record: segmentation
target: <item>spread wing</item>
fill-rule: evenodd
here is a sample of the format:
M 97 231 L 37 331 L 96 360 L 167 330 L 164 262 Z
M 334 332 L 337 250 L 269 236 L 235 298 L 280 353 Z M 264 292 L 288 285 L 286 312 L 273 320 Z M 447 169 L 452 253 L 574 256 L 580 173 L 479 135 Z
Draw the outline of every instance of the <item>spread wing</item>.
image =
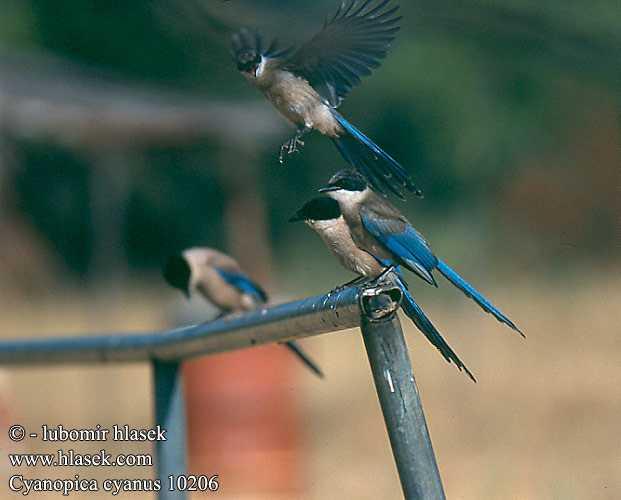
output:
M 333 17 L 327 19 L 321 31 L 313 38 L 303 45 L 283 62 L 282 68 L 306 79 L 315 90 L 333 107 L 337 107 L 341 101 L 360 81 L 361 77 L 369 75 L 371 70 L 380 66 L 379 60 L 385 57 L 396 32 L 400 28 L 393 25 L 401 18 L 393 15 L 398 8 L 387 6 L 390 0 L 384 0 L 373 7 L 374 0 L 366 0 L 361 3 L 354 0 L 346 7 L 344 1 Z
M 273 39 L 268 46 L 261 32 L 257 31 L 253 38 L 246 28 L 242 28 L 237 33 L 232 34 L 231 45 L 229 53 L 234 60 L 239 60 L 244 54 L 257 52 L 266 57 L 275 58 L 287 58 L 293 53 L 293 48 L 281 48 L 278 39 Z
M 431 250 L 427 242 L 403 217 L 399 212 L 383 205 L 375 207 L 364 204 L 359 211 L 363 225 L 378 241 L 382 245 L 398 257 L 411 270 L 431 284 L 436 284 L 431 272 L 437 265 L 437 259 Z

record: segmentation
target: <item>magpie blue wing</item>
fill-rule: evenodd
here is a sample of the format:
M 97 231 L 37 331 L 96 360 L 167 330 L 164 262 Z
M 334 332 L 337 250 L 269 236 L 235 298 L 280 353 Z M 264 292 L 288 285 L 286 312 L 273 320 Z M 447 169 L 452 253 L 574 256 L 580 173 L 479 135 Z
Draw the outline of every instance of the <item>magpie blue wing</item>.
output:
M 392 214 L 383 204 L 381 211 L 362 204 L 360 214 L 363 225 L 380 244 L 398 258 L 397 264 L 402 264 L 431 284 L 437 285 L 431 273 L 437 264 L 437 260 L 424 237 L 413 228 L 396 210 Z
M 256 283 L 249 278 L 246 274 L 240 271 L 232 271 L 223 269 L 214 265 L 214 268 L 223 279 L 235 287 L 256 297 L 262 302 L 266 302 L 268 299 L 266 292 Z
M 401 18 L 394 15 L 399 6 L 388 6 L 389 0 L 384 0 L 374 5 L 374 0 L 367 0 L 362 2 L 353 1 L 347 5 L 343 2 L 333 16 L 329 16 L 319 33 L 303 45 L 283 62 L 282 68 L 306 79 L 315 90 L 333 107 L 337 107 L 352 89 L 360 83 L 361 78 L 371 74 L 371 70 L 380 66 L 379 60 L 385 57 L 399 27 L 394 24 Z

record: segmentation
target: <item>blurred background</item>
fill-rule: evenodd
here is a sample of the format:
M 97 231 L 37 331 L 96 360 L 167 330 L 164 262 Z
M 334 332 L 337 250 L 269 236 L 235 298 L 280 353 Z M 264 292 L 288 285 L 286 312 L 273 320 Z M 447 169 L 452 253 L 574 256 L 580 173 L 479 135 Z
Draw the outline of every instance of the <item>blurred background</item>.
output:
M 616 499 L 621 497 L 619 362 L 621 210 L 618 102 L 618 4 L 609 1 L 421 0 L 401 4 L 401 28 L 384 64 L 351 93 L 339 110 L 407 168 L 425 194 L 424 200 L 393 201 L 429 240 L 435 252 L 507 314 L 528 336 L 522 341 L 442 280 L 438 290 L 411 276 L 412 294 L 480 382 L 475 385 L 445 362 L 411 324 L 403 323 L 448 499 Z M 237 71 L 227 52 L 231 34 L 243 24 L 292 45 L 310 38 L 337 6 L 337 1 L 154 0 L 150 1 L 4 0 L 0 5 L 0 329 L 1 338 L 159 329 L 210 316 L 197 302 L 188 304 L 162 281 L 160 268 L 168 255 L 194 245 L 212 246 L 233 254 L 278 303 L 321 294 L 353 277 L 338 267 L 312 230 L 285 222 L 336 170 L 347 166 L 326 138 L 309 133 L 300 152 L 277 163 L 279 147 L 294 131 Z M 287 357 L 283 389 L 290 399 L 285 421 L 296 421 L 287 477 L 269 481 L 270 469 L 231 472 L 222 479 L 222 498 L 401 498 L 399 485 L 359 332 L 323 335 L 303 342 L 328 376 L 319 382 Z M 0 449 L 45 452 L 40 442 L 8 446 L 5 427 L 16 421 L 25 426 L 110 427 L 115 423 L 142 428 L 153 425 L 149 366 L 12 368 L 0 371 Z M 225 458 L 190 459 L 192 473 L 216 475 Z M 113 477 L 115 471 L 54 471 L 53 477 Z M 260 348 L 243 354 L 265 364 Z M 154 470 L 133 471 L 127 477 L 152 477 Z M 32 477 L 50 477 L 50 471 L 31 469 Z M 10 469 L 2 466 L 2 485 Z

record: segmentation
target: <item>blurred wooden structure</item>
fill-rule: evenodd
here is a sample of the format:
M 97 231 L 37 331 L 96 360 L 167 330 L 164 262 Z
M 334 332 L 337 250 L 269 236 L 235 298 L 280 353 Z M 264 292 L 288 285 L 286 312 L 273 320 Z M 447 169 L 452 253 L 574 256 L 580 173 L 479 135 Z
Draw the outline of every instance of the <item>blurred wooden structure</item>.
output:
M 122 267 L 120 227 L 129 187 L 128 173 L 146 148 L 207 143 L 217 144 L 223 158 L 239 158 L 234 165 L 222 165 L 218 170 L 226 196 L 230 251 L 263 283 L 271 283 L 269 253 L 266 238 L 266 222 L 259 178 L 252 160 L 266 145 L 275 146 L 279 135 L 285 135 L 283 121 L 264 103 L 233 103 L 207 97 L 191 95 L 141 82 L 130 81 L 117 74 L 95 68 L 89 68 L 54 56 L 22 52 L 1 52 L 0 57 L 0 137 L 2 148 L 0 159 L 0 183 L 4 184 L 10 176 L 8 169 L 20 167 L 13 157 L 10 161 L 8 155 L 19 140 L 50 142 L 71 150 L 91 163 L 91 188 L 92 212 L 95 235 L 92 270 L 93 282 L 102 276 L 110 278 Z M 237 207 L 238 199 L 245 206 Z M 238 216 L 241 210 L 246 217 Z

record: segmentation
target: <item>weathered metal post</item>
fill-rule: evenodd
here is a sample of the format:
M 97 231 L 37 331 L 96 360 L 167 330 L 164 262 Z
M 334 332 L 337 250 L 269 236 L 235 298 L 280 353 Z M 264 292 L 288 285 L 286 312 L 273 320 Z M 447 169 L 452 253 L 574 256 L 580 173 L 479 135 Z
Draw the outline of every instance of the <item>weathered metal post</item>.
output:
M 360 296 L 361 320 L 361 329 L 380 403 L 404 494 L 405 500 L 445 500 L 445 496 L 423 411 L 422 405 L 413 373 L 402 329 L 396 313 L 399 306 L 401 297 L 392 304 L 386 301 L 387 294 L 377 294 L 377 289 L 366 288 Z
M 156 424 L 166 431 L 166 441 L 156 441 L 156 456 L 157 476 L 161 483 L 161 488 L 158 494 L 158 500 L 186 500 L 186 492 L 178 489 L 177 477 L 186 473 L 185 425 L 183 388 L 180 362 L 163 362 L 154 359 L 152 363 L 155 395 L 155 410 Z M 173 476 L 173 481 L 169 481 L 168 476 Z M 168 489 L 172 484 L 173 490 Z

